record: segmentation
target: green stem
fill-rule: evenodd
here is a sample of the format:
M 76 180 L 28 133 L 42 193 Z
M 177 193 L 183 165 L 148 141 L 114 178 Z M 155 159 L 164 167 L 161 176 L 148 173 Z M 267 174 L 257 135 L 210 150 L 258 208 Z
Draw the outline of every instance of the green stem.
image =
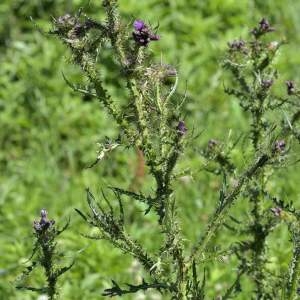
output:
M 253 147 L 257 152 L 261 135 L 262 126 L 261 122 L 262 114 L 262 106 L 261 108 L 262 103 L 260 103 L 260 107 L 256 109 L 252 112 L 252 130 L 251 128 L 252 138 Z
M 234 188 L 230 191 L 224 199 L 224 204 L 221 210 L 217 210 L 208 226 L 207 230 L 204 236 L 200 238 L 196 245 L 194 246 L 184 268 L 188 269 L 191 265 L 191 264 L 195 257 L 199 253 L 204 254 L 206 248 L 211 239 L 216 233 L 217 231 L 224 222 L 227 215 L 232 205 L 236 199 L 240 192 L 242 188 L 253 176 L 258 170 L 263 168 L 267 163 L 269 159 L 269 155 L 263 154 L 241 175 L 241 176 Z
M 297 286 L 299 277 L 300 269 L 300 238 L 298 236 L 294 241 L 294 243 L 293 256 L 290 263 L 289 272 L 289 277 L 286 288 L 286 295 L 284 299 L 288 300 L 292 300 L 297 299 Z
M 259 223 L 255 223 L 256 227 L 254 235 L 254 240 L 253 244 L 254 248 L 253 257 L 253 271 L 254 279 L 256 287 L 256 291 L 258 299 L 263 299 L 264 291 L 265 271 L 264 273 L 265 257 L 265 241 L 266 237 Z
M 261 206 L 262 196 L 261 192 L 263 189 L 263 183 L 262 181 L 260 185 L 256 184 L 252 189 L 252 194 L 251 201 L 253 202 L 254 206 L 252 213 L 254 217 L 254 222 L 252 227 L 253 241 L 252 247 L 253 247 L 252 259 L 253 273 L 254 280 L 256 287 L 256 291 L 258 299 L 263 299 L 264 291 L 265 271 L 264 273 L 265 257 L 265 246 L 266 238 L 268 233 L 263 227 L 261 223 L 263 216 L 263 211 Z M 263 171 L 257 177 L 263 181 Z
M 50 300 L 54 300 L 56 296 L 56 286 L 57 278 L 55 275 L 53 268 L 53 262 L 52 255 L 54 250 L 49 248 L 49 245 L 45 244 L 42 248 L 42 256 L 43 254 L 42 261 L 42 266 L 44 267 L 45 273 L 47 280 L 48 285 L 47 288 L 47 293 L 49 297 Z
M 264 182 L 263 184 L 264 176 L 263 171 L 257 176 L 259 183 L 255 184 L 253 188 L 253 196 L 251 200 L 254 206 L 252 212 L 254 218 L 253 231 L 253 251 L 252 256 L 253 274 L 254 280 L 256 287 L 256 291 L 258 299 L 263 299 L 264 293 L 264 286 L 265 274 L 264 270 L 265 262 L 265 248 L 266 234 L 261 223 L 262 223 L 263 216 L 261 192 L 264 190 Z M 259 151 L 259 147 L 261 138 L 262 127 L 263 105 L 264 98 L 260 99 L 257 99 L 258 103 L 258 107 L 252 112 L 252 137 L 253 147 L 256 153 Z

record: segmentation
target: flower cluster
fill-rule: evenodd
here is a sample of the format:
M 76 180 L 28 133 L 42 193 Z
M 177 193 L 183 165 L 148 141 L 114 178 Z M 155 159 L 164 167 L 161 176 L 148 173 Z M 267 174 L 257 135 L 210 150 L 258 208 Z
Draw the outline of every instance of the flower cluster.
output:
M 133 25 L 134 26 L 134 30 L 132 34 L 135 41 L 139 46 L 144 46 L 144 47 L 148 45 L 150 41 L 156 41 L 160 39 L 161 38 L 157 35 L 151 32 L 151 31 L 147 25 L 141 20 L 136 20 Z
M 210 139 L 208 142 L 208 148 L 210 149 L 214 149 L 219 143 L 220 142 L 214 139 Z
M 70 39 L 78 39 L 84 37 L 84 36 L 90 29 L 100 27 L 98 26 L 102 26 L 98 23 L 89 18 L 85 19 L 86 20 L 81 20 L 77 17 L 67 14 L 59 17 L 54 21 L 55 29 L 52 33 L 61 34 L 59 35 L 65 36 Z
M 281 117 L 280 107 L 291 102 L 271 94 L 278 75 L 272 64 L 276 51 L 282 43 L 260 40 L 265 34 L 275 30 L 264 17 L 253 30 L 250 40 L 237 39 L 227 45 L 229 54 L 223 64 L 231 72 L 234 80 L 232 89 L 226 87 L 226 92 L 237 97 L 241 106 L 249 115 L 249 125 L 244 139 L 249 141 L 249 147 L 245 148 L 246 143 L 228 139 L 227 143 L 212 139 L 208 141 L 206 148 L 200 151 L 205 160 L 201 169 L 219 177 L 218 201 L 205 229 L 195 241 L 186 247 L 176 212 L 179 207 L 175 198 L 176 170 L 179 157 L 190 139 L 195 139 L 192 131 L 190 135 L 180 108 L 185 99 L 172 101 L 177 88 L 177 70 L 172 65 L 155 63 L 147 53 L 149 43 L 160 39 L 154 28 L 139 19 L 134 21 L 132 32 L 128 39 L 127 28 L 119 17 L 117 0 L 103 0 L 103 6 L 106 12 L 106 22 L 99 23 L 78 15 L 74 17 L 66 15 L 56 20 L 57 33 L 61 40 L 70 47 L 74 63 L 79 66 L 92 88 L 92 92 L 68 83 L 74 90 L 97 98 L 106 109 L 107 113 L 119 126 L 120 134 L 115 143 L 107 142 L 101 146 L 96 162 L 101 161 L 107 154 L 119 145 L 139 149 L 148 173 L 152 178 L 151 191 L 146 194 L 117 186 L 110 186 L 116 205 L 111 206 L 110 199 L 102 192 L 104 206 L 99 205 L 91 192 L 87 188 L 87 203 L 89 212 L 85 213 L 75 209 L 84 221 L 99 231 L 100 235 L 89 236 L 93 239 L 106 239 L 115 247 L 130 255 L 148 272 L 149 282 L 143 279 L 141 284 L 128 284 L 125 290 L 117 282 L 112 281 L 113 286 L 105 290 L 102 295 L 110 297 L 154 289 L 168 293 L 172 299 L 204 299 L 205 287 L 205 273 L 201 285 L 196 273 L 209 264 L 199 258 L 204 256 L 219 261 L 219 253 L 232 253 L 239 260 L 237 277 L 223 298 L 233 298 L 231 294 L 241 290 L 240 276 L 246 276 L 253 282 L 257 299 L 275 299 L 277 295 L 272 292 L 283 282 L 267 272 L 268 236 L 278 221 L 274 217 L 280 216 L 285 212 L 270 194 L 274 206 L 271 210 L 274 216 L 270 215 L 270 208 L 265 205 L 265 194 L 269 194 L 266 187 L 267 174 L 288 159 L 290 135 L 295 133 L 286 130 L 284 122 L 280 120 L 273 125 L 273 116 L 269 116 L 271 112 Z M 140 202 L 145 208 L 145 214 L 153 214 L 163 235 L 159 253 L 149 250 L 125 229 L 124 209 L 127 202 L 123 202 L 123 197 Z M 46 272 L 50 292 L 56 290 L 53 279 L 69 268 L 61 268 L 60 273 L 52 263 L 55 252 L 55 237 L 61 232 L 53 227 L 54 221 L 47 220 L 47 212 L 42 209 L 40 221 L 35 221 L 34 225 L 40 252 L 40 260 Z M 126 88 L 127 102 L 120 104 L 107 89 L 100 70 L 102 47 L 105 51 L 108 43 L 113 51 L 109 51 L 116 61 L 115 70 L 122 83 L 115 88 Z M 241 244 L 227 252 L 226 248 L 215 251 L 213 236 L 220 233 L 223 225 L 236 234 L 247 233 L 251 239 L 241 237 Z M 240 222 L 231 217 L 231 207 L 240 200 L 248 202 L 250 218 Z M 294 299 L 296 288 L 290 289 L 291 276 L 298 280 L 298 270 L 294 270 L 295 262 L 300 264 L 300 255 L 292 260 L 286 276 L 288 280 L 281 290 L 293 291 L 287 299 Z M 235 163 L 234 147 L 240 147 L 240 151 L 248 150 L 246 155 L 240 156 L 249 160 L 245 168 Z M 286 81 L 288 95 L 298 94 L 292 81 Z M 175 76 L 171 89 L 166 83 Z M 88 34 L 91 28 L 96 29 L 97 34 Z M 297 118 L 297 114 L 291 117 L 291 124 Z M 296 233 L 300 242 L 300 233 Z M 293 248 L 300 249 L 300 244 Z
M 67 266 L 60 266 L 61 259 L 63 255 L 62 251 L 58 253 L 56 239 L 68 226 L 69 222 L 60 230 L 57 230 L 54 220 L 49 220 L 47 216 L 47 212 L 45 209 L 41 209 L 40 214 L 41 217 L 39 221 L 34 221 L 33 224 L 36 239 L 33 247 L 33 251 L 30 260 L 32 260 L 32 265 L 23 272 L 19 279 L 19 283 L 16 287 L 23 290 L 28 290 L 40 293 L 42 292 L 47 294 L 47 299 L 52 300 L 57 299 L 58 295 L 58 290 L 57 285 L 59 277 L 72 268 L 74 261 Z M 29 276 L 34 269 L 39 266 L 42 267 L 44 271 L 46 286 L 42 287 L 36 287 L 28 286 L 25 279 Z

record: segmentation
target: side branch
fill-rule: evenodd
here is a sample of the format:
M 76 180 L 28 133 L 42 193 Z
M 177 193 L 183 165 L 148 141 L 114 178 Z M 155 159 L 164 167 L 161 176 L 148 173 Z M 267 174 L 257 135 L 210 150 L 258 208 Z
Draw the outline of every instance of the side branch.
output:
M 143 278 L 143 280 L 142 284 L 138 285 L 127 284 L 128 288 L 129 289 L 123 289 L 113 280 L 112 279 L 113 287 L 111 288 L 103 290 L 105 291 L 101 294 L 104 296 L 114 297 L 115 296 L 121 296 L 126 294 L 135 293 L 141 290 L 145 291 L 149 289 L 156 289 L 160 291 L 165 290 L 171 291 L 175 289 L 174 287 L 168 284 L 164 283 L 156 282 L 156 281 L 152 283 L 147 283 Z
M 267 154 L 262 154 L 241 176 L 237 183 L 231 191 L 224 198 L 222 206 L 218 208 L 213 217 L 208 227 L 204 236 L 200 238 L 198 242 L 194 246 L 188 259 L 186 264 L 186 268 L 188 268 L 198 252 L 202 253 L 205 249 L 213 236 L 224 222 L 227 214 L 230 208 L 236 199 L 240 192 L 242 188 L 253 176 L 258 170 L 262 168 L 266 165 L 270 158 Z

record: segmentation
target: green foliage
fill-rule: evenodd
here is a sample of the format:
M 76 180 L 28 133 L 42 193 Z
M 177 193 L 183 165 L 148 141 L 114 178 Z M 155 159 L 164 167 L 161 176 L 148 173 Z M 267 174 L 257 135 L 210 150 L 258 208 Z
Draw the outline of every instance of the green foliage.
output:
M 60 279 L 60 291 L 62 299 L 99 299 L 104 289 L 111 287 L 110 278 L 120 283 L 130 282 L 137 286 L 150 283 L 146 277 L 143 284 L 140 267 L 131 266 L 131 258 L 111 249 L 110 245 L 79 238 L 79 234 L 86 231 L 84 223 L 73 211 L 74 206 L 83 212 L 84 187 L 89 186 L 101 197 L 99 187 L 113 186 L 118 188 L 127 208 L 126 213 L 129 233 L 152 253 L 159 250 L 160 238 L 153 240 L 149 236 L 157 236 L 158 230 L 153 225 L 156 219 L 149 213 L 143 218 L 139 212 L 150 206 L 139 203 L 141 198 L 148 202 L 154 182 L 147 176 L 142 175 L 137 188 L 132 191 L 132 186 L 136 186 L 135 169 L 137 158 L 136 152 L 119 145 L 114 151 L 106 151 L 104 157 L 93 169 L 84 169 L 95 161 L 96 141 L 101 144 L 98 158 L 108 144 L 106 136 L 110 136 L 112 144 L 119 144 L 118 133 L 110 117 L 106 116 L 89 95 L 81 95 L 72 91 L 63 80 L 62 71 L 69 82 L 81 82 L 80 89 L 90 90 L 90 84 L 82 79 L 79 70 L 65 62 L 64 56 L 69 56 L 61 45 L 38 31 L 29 17 L 46 31 L 51 16 L 57 17 L 68 12 L 74 12 L 87 3 L 79 1 L 2 1 L 0 5 L 1 38 L 0 103 L 0 123 L 5 130 L 0 131 L 1 196 L 0 201 L 1 222 L 0 227 L 1 272 L 0 293 L 4 299 L 33 299 L 34 295 L 29 292 L 15 292 L 12 281 L 23 269 L 31 248 L 30 225 L 34 215 L 43 207 L 47 207 L 53 216 L 71 215 L 72 221 L 62 240 L 67 256 L 77 256 L 77 264 Z M 299 4 L 292 1 L 241 2 L 225 1 L 189 1 L 151 1 L 122 1 L 120 11 L 125 16 L 129 27 L 135 18 L 143 19 L 155 26 L 159 23 L 160 42 L 150 46 L 152 55 L 159 64 L 162 55 L 163 60 L 175 64 L 179 78 L 179 86 L 172 99 L 178 104 L 184 97 L 187 84 L 186 100 L 181 110 L 190 132 L 202 133 L 182 155 L 172 177 L 177 203 L 180 208 L 177 213 L 183 233 L 186 238 L 183 242 L 190 245 L 200 232 L 204 232 L 208 217 L 213 211 L 217 199 L 216 194 L 222 185 L 224 194 L 228 185 L 234 184 L 235 178 L 214 175 L 223 174 L 221 161 L 228 161 L 227 171 L 239 174 L 245 169 L 252 152 L 246 134 L 241 136 L 239 132 L 248 130 L 249 114 L 241 109 L 233 97 L 228 97 L 223 90 L 223 81 L 227 88 L 231 87 L 226 74 L 220 69 L 219 63 L 229 41 L 245 37 L 249 31 L 261 17 L 266 16 L 277 29 L 276 37 L 284 35 L 288 45 L 281 48 L 281 54 L 275 61 L 279 76 L 279 83 L 271 89 L 285 96 L 284 81 L 299 79 L 298 33 L 300 25 L 298 20 Z M 248 299 L 253 290 L 252 284 L 245 280 L 243 270 L 232 272 L 241 264 L 233 254 L 239 249 L 248 247 L 247 233 L 237 228 L 238 223 L 248 218 L 251 224 L 249 195 L 244 194 L 233 206 L 222 231 L 213 236 L 216 255 L 201 258 L 207 267 L 206 272 L 193 277 L 193 284 L 199 286 L 206 284 L 208 299 L 238 290 L 239 278 L 243 291 L 237 299 Z M 266 185 L 269 194 L 264 197 L 263 204 L 265 211 L 274 206 L 274 197 L 290 200 L 298 207 L 298 186 L 297 157 L 289 150 L 289 161 L 284 162 L 285 169 L 267 170 L 268 181 Z M 287 280 L 287 286 L 293 285 L 293 268 L 288 230 L 277 225 L 268 238 L 268 257 L 267 266 L 278 278 L 282 274 L 292 274 Z M 127 95 L 115 62 L 110 56 L 110 47 L 101 52 L 102 79 L 113 99 L 124 106 Z M 98 20 L 104 15 L 101 5 L 93 1 L 83 9 L 86 14 Z M 207 141 L 213 139 L 218 140 L 218 149 L 208 153 Z M 35 273 L 32 286 L 40 286 L 42 278 Z M 290 119 L 283 108 L 277 121 Z M 149 299 L 156 296 L 150 290 L 147 294 Z M 141 277 L 133 278 L 135 273 L 139 273 Z M 274 220 L 273 214 L 269 213 L 270 219 Z M 297 261 L 297 253 L 292 255 Z M 272 113 L 268 116 L 274 121 Z M 229 166 L 235 165 L 235 171 Z
M 34 291 L 40 293 L 44 293 L 49 296 L 50 300 L 57 299 L 58 293 L 57 282 L 59 277 L 72 268 L 74 262 L 68 266 L 64 267 L 57 266 L 57 259 L 64 255 L 57 250 L 57 246 L 56 239 L 62 232 L 66 230 L 69 224 L 68 222 L 60 231 L 55 226 L 55 220 L 48 220 L 47 213 L 43 208 L 41 211 L 41 217 L 40 221 L 34 221 L 33 227 L 35 232 L 36 242 L 35 240 L 33 251 L 30 260 L 32 260 L 31 265 L 27 267 L 18 281 L 17 289 Z M 42 267 L 46 278 L 47 286 L 39 288 L 27 286 L 24 282 L 27 278 L 39 265 Z

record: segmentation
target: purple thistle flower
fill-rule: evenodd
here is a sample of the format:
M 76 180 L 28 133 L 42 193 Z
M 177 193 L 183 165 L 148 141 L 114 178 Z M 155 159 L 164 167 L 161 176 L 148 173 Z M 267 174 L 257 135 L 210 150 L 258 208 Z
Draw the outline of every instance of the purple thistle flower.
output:
M 258 38 L 266 33 L 268 33 L 276 30 L 275 29 L 275 28 L 270 26 L 270 25 L 267 19 L 265 18 L 263 18 L 259 23 L 257 28 L 255 28 L 251 31 L 253 35 L 257 38 Z
M 274 28 L 270 26 L 269 22 L 264 17 L 259 23 L 260 27 L 258 28 L 262 31 L 260 32 L 270 32 L 275 30 Z
M 54 225 L 55 221 L 53 220 L 48 220 L 47 217 L 47 211 L 44 209 L 42 209 L 40 213 L 41 218 L 40 221 L 34 221 L 33 227 L 37 234 L 43 232 L 53 225 Z
M 150 41 L 156 41 L 160 39 L 161 38 L 157 35 L 151 32 L 151 31 L 147 25 L 141 20 L 136 20 L 133 25 L 134 29 L 133 33 L 132 34 L 135 41 L 139 46 L 146 46 L 148 45 Z
M 134 28 L 136 31 L 140 31 L 147 26 L 145 24 L 142 20 L 135 20 L 133 24 Z
M 228 43 L 228 45 L 230 49 L 230 50 L 235 51 L 246 51 L 246 45 L 245 41 L 244 41 L 240 39 L 241 40 L 233 40 L 233 41 Z
M 187 130 L 187 129 L 185 125 L 184 121 L 179 121 L 178 125 L 177 126 L 177 132 L 180 133 L 178 134 L 182 136 L 186 134 Z

